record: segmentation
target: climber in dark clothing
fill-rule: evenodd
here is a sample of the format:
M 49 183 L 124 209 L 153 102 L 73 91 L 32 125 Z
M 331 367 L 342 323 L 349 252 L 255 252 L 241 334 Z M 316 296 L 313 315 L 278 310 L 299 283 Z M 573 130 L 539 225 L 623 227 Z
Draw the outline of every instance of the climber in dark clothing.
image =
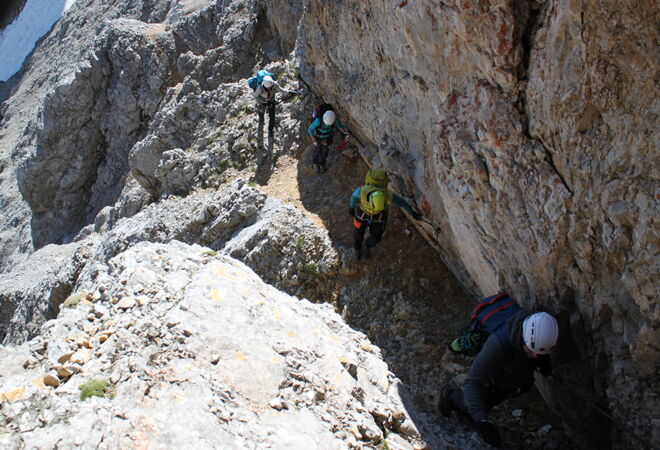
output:
M 362 243 L 367 230 L 369 230 L 369 234 L 364 251 L 365 258 L 369 258 L 371 249 L 379 242 L 384 232 L 387 221 L 387 208 L 392 203 L 406 210 L 414 219 L 419 220 L 421 215 L 413 210 L 407 202 L 386 188 L 389 181 L 386 171 L 379 169 L 371 169 L 366 175 L 366 185 L 356 189 L 351 196 L 349 214 L 354 219 L 354 245 L 358 261 L 362 256 Z
M 488 338 L 472 365 L 462 389 L 454 389 L 447 385 L 442 388 L 439 408 L 442 415 L 449 418 L 452 410 L 456 410 L 471 422 L 487 443 L 497 446 L 502 445 L 498 429 L 488 420 L 488 410 L 509 398 L 515 397 L 531 389 L 534 382 L 534 372 L 538 370 L 544 375 L 549 375 L 551 371 L 549 354 L 558 339 L 558 327 L 556 319 L 552 315 L 542 312 L 533 314 L 523 310 L 510 317 L 505 325 L 508 332 L 505 337 L 493 333 Z

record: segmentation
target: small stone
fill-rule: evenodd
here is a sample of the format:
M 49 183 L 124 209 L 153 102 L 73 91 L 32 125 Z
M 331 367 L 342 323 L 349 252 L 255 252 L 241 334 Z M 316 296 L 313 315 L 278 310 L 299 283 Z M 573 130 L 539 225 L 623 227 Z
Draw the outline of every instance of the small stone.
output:
M 137 303 L 140 307 L 148 305 L 150 302 L 150 300 L 147 296 L 141 295 L 137 297 L 136 298 Z
M 55 368 L 56 371 L 58 376 L 62 379 L 67 378 L 74 374 L 77 371 L 75 366 L 59 366 Z
M 516 409 L 512 411 L 512 416 L 518 418 L 522 416 L 523 414 L 523 410 L 521 409 Z
M 83 348 L 78 350 L 71 356 L 70 361 L 71 363 L 83 365 L 91 358 L 91 352 L 89 349 Z
M 0 404 L 4 401 L 12 402 L 17 400 L 21 400 L 24 396 L 26 389 L 24 388 L 19 388 L 14 390 L 0 393 Z
M 101 344 L 105 342 L 108 338 L 108 336 L 104 334 L 99 336 L 99 341 Z
M 184 336 L 189 337 L 193 335 L 193 332 L 188 329 L 184 329 L 183 332 Z
M 547 424 L 543 426 L 538 430 L 539 435 L 540 434 L 545 434 L 549 432 L 552 428 L 552 426 L 551 424 Z
M 58 376 L 56 372 L 49 372 L 48 374 L 44 375 L 43 380 L 43 382 L 46 386 L 57 387 L 60 385 L 60 381 Z
M 68 360 L 69 361 L 73 354 L 73 352 L 69 352 L 71 353 L 66 353 L 59 357 L 57 361 L 61 364 L 65 364 Z
M 419 437 L 420 435 L 414 423 L 410 420 L 406 418 L 399 426 L 397 430 L 401 433 L 411 437 Z
M 217 365 L 220 360 L 220 356 L 218 355 L 212 355 L 211 360 L 210 359 L 211 364 L 216 365 Z
M 38 363 L 38 362 L 35 358 L 31 357 L 29 357 L 23 364 L 23 368 L 25 369 L 29 369 L 35 367 Z
M 358 379 L 358 370 L 357 365 L 351 362 L 347 361 L 341 361 L 341 363 L 345 370 L 356 380 Z
M 98 318 L 100 318 L 104 316 L 107 316 L 109 312 L 107 308 L 104 306 L 100 304 L 96 304 L 94 307 L 94 315 Z
M 87 319 L 90 321 L 94 321 L 96 318 L 95 314 L 91 313 L 87 315 Z
M 278 411 L 280 411 L 284 409 L 287 409 L 285 404 L 278 398 L 274 398 L 269 402 L 269 406 L 274 409 Z
M 125 309 L 124 310 L 132 308 L 136 306 L 136 302 L 135 298 L 131 297 L 124 297 L 118 302 L 116 306 L 121 309 Z

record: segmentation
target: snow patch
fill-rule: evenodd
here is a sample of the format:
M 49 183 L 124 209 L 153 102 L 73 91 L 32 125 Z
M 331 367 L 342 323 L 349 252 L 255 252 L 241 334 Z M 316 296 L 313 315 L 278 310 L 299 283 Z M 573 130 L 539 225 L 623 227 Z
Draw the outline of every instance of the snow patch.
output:
M 6 81 L 20 69 L 25 59 L 33 49 L 37 41 L 48 32 L 61 15 L 71 7 L 76 0 L 28 0 L 19 16 L 0 33 L 0 81 Z

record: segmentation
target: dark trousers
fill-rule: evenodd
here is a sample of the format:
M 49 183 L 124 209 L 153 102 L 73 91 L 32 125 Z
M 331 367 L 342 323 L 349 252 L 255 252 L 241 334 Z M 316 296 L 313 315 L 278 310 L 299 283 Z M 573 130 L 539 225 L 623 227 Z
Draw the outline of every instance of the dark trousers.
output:
M 268 110 L 269 120 L 268 128 L 269 134 L 273 135 L 272 134 L 275 126 L 275 102 L 268 103 L 258 103 L 256 108 L 258 113 L 260 127 L 263 127 L 265 110 Z
M 482 397 L 484 404 L 488 410 L 506 400 L 510 397 L 509 393 L 497 389 L 484 387 L 482 390 Z M 465 402 L 462 389 L 455 389 L 448 395 L 454 409 L 458 411 L 464 418 L 474 426 L 475 424 L 469 414 L 467 406 Z
M 333 141 L 333 136 L 321 138 L 317 138 L 320 145 L 315 146 L 313 157 L 313 164 L 321 166 L 325 166 L 327 157 L 329 151 L 329 147 Z
M 365 234 L 369 230 L 369 235 L 366 243 L 367 247 L 372 248 L 380 241 L 385 230 L 387 221 L 387 214 L 384 212 L 377 217 L 378 221 L 366 219 L 361 219 L 355 216 L 354 223 L 354 247 L 357 251 L 361 250 Z

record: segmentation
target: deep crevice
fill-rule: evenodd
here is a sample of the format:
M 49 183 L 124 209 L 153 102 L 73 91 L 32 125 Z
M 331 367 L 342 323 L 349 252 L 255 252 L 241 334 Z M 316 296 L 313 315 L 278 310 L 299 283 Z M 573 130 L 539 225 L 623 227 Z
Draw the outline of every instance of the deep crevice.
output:
M 543 148 L 546 154 L 546 161 L 552 168 L 555 173 L 559 178 L 564 186 L 572 196 L 573 195 L 573 191 L 569 185 L 563 174 L 555 164 L 551 153 L 546 147 L 543 142 L 531 137 L 526 131 L 526 135 L 531 139 L 535 139 Z
M 522 31 L 519 35 L 519 41 L 523 49 L 523 55 L 522 60 L 518 68 L 518 77 L 521 82 L 527 82 L 529 79 L 529 72 L 531 61 L 531 55 L 536 35 L 541 27 L 548 7 L 544 4 L 538 4 L 533 0 L 526 3 L 522 3 L 517 7 L 516 14 L 520 20 L 524 20 L 524 25 Z M 555 164 L 551 153 L 543 142 L 538 138 L 531 135 L 528 111 L 528 105 L 526 91 L 526 87 L 519 90 L 518 99 L 515 106 L 521 116 L 520 120 L 523 127 L 523 131 L 526 137 L 531 141 L 539 143 L 542 147 L 546 155 L 545 159 L 552 168 L 570 194 L 573 195 L 573 191 L 570 187 L 564 175 Z

